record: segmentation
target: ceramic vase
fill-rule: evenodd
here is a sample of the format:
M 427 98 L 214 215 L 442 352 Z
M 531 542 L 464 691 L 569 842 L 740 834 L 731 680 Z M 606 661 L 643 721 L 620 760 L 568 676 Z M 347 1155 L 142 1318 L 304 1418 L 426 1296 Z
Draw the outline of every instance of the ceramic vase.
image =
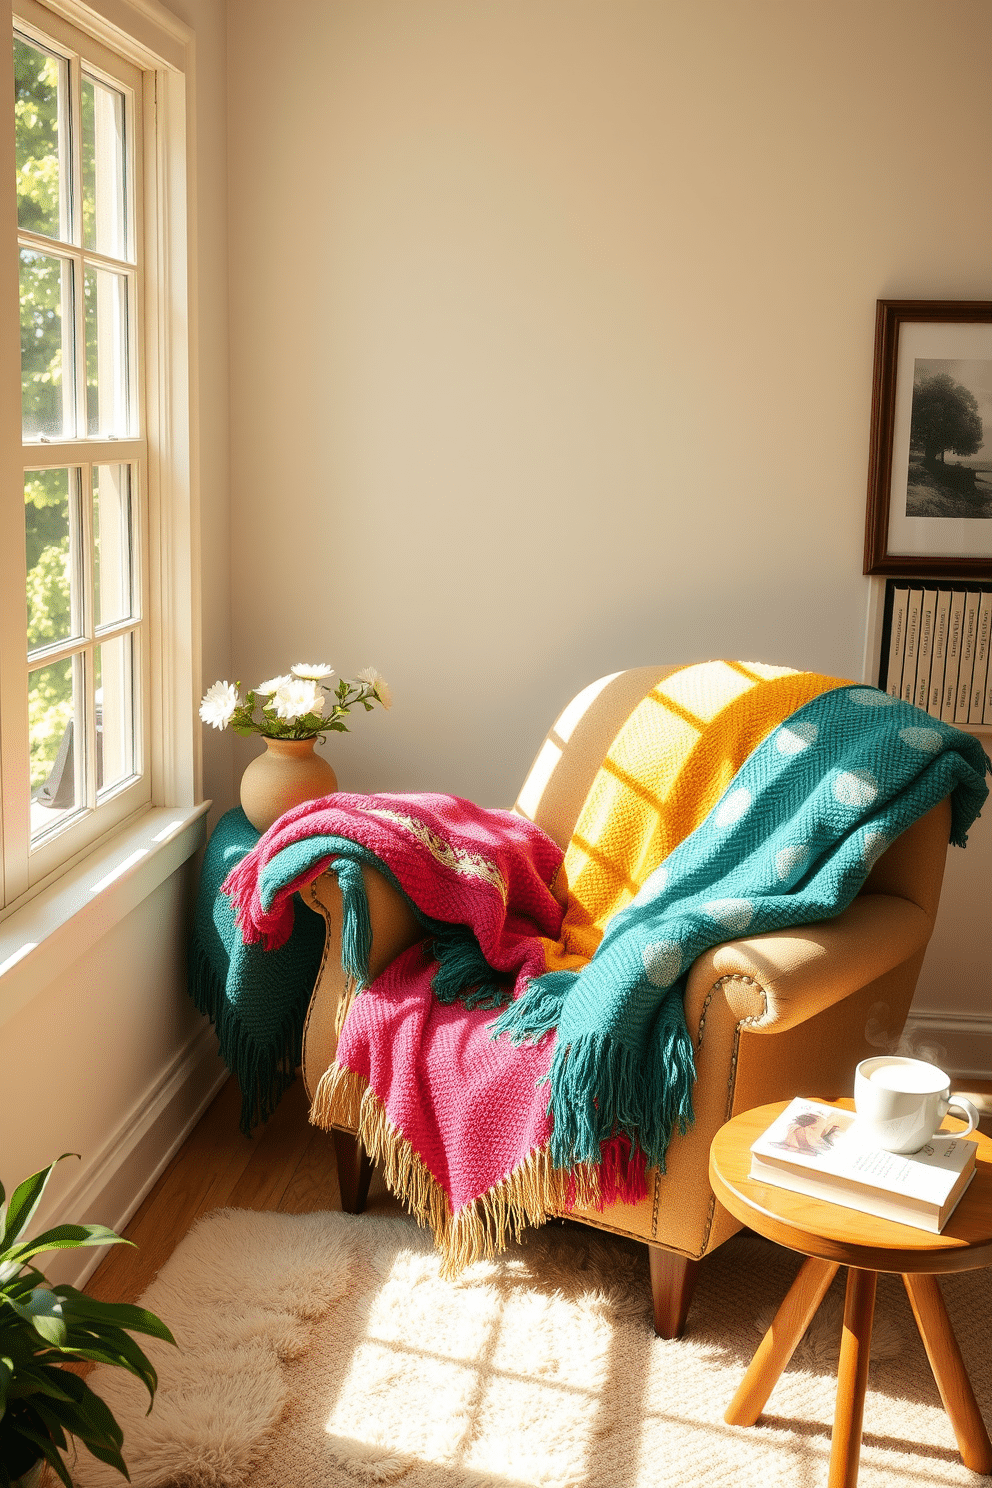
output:
M 265 752 L 250 762 L 242 777 L 240 792 L 241 806 L 250 823 L 260 832 L 264 832 L 285 812 L 306 801 L 316 799 L 336 791 L 337 780 L 331 765 L 321 756 L 315 753 L 315 738 L 291 740 L 265 737 Z

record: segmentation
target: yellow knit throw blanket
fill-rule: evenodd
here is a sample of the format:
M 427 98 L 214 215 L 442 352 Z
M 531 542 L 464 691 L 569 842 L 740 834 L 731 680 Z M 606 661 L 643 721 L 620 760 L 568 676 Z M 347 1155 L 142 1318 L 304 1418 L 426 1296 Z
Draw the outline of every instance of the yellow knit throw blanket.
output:
M 565 878 L 569 894 L 559 941 L 544 941 L 548 970 L 580 970 L 594 955 L 609 920 L 630 902 L 653 871 L 708 816 L 747 757 L 777 725 L 821 692 L 849 684 L 840 679 L 784 668 L 723 660 L 684 667 L 659 682 L 639 704 L 615 738 L 593 782 L 571 838 L 555 892 Z

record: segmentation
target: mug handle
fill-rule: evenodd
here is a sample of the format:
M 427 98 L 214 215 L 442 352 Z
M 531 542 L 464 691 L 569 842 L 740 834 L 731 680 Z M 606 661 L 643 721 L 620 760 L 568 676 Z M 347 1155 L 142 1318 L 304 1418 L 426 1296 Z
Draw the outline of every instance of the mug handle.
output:
M 966 1119 L 968 1124 L 965 1130 L 954 1134 L 956 1138 L 964 1138 L 976 1130 L 979 1120 L 979 1113 L 972 1102 L 961 1096 L 953 1094 L 948 1097 L 948 1110 Z

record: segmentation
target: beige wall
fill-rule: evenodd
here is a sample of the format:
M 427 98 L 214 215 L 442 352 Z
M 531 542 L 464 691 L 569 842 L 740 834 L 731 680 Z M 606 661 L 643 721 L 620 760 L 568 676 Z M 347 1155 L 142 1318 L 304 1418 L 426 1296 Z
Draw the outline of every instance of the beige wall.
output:
M 196 51 L 195 102 L 196 128 L 192 157 L 197 230 L 192 247 L 192 296 L 196 306 L 196 342 L 192 349 L 192 386 L 196 412 L 197 522 L 196 558 L 201 568 L 198 635 L 203 688 L 231 674 L 231 490 L 230 486 L 227 129 L 227 0 L 168 0 L 169 8 L 194 30 Z M 203 732 L 203 795 L 214 800 L 210 823 L 234 801 L 231 735 L 207 728 Z
M 510 801 L 549 718 L 585 680 L 627 664 L 731 654 L 860 677 L 869 592 L 861 567 L 875 298 L 992 298 L 989 77 L 992 7 L 977 0 L 497 0 L 236 0 L 229 8 L 231 159 L 235 672 L 250 684 L 298 659 L 326 660 L 346 671 L 372 659 L 395 686 L 394 712 L 365 718 L 328 748 L 346 788 L 448 789 L 493 805 Z M 992 822 L 984 822 L 960 861 L 920 996 L 929 1004 L 987 1013 L 992 945 L 989 910 Z

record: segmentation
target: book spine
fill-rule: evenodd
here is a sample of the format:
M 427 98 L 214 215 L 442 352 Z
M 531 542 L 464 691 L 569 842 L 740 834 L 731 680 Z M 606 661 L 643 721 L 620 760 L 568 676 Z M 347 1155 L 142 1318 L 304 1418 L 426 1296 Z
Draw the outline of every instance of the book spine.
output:
M 885 688 L 888 694 L 897 698 L 901 696 L 901 686 L 904 661 L 909 592 L 908 588 L 896 587 L 893 591 L 893 600 Z
M 939 1214 L 932 1209 L 909 1206 L 902 1200 L 875 1192 L 868 1193 L 842 1188 L 814 1174 L 800 1173 L 775 1167 L 762 1161 L 758 1156 L 752 1156 L 750 1175 L 751 1179 L 878 1217 L 891 1220 L 933 1233 L 940 1232 Z
M 970 724 L 982 724 L 985 720 L 985 707 L 989 668 L 989 659 L 992 648 L 992 592 L 983 592 L 980 597 L 975 658 L 968 720 Z
M 937 590 L 924 590 L 921 607 L 917 672 L 915 695 L 913 701 L 920 709 L 927 710 L 931 676 L 934 630 L 937 595 Z
M 901 699 L 911 704 L 915 698 L 920 622 L 923 594 L 922 590 L 912 589 L 909 593 L 907 617 L 906 640 L 901 689 Z
M 964 617 L 965 595 L 964 591 L 952 591 L 948 638 L 947 661 L 945 671 L 944 693 L 940 717 L 947 722 L 953 722 L 960 662 L 962 633 Z
M 966 597 L 962 635 L 961 656 L 953 723 L 967 723 L 969 715 L 977 635 L 977 625 L 980 594 L 971 590 Z
M 934 635 L 930 685 L 926 707 L 929 714 L 939 719 L 943 695 L 951 601 L 951 593 L 947 590 L 939 591 L 934 624 Z

